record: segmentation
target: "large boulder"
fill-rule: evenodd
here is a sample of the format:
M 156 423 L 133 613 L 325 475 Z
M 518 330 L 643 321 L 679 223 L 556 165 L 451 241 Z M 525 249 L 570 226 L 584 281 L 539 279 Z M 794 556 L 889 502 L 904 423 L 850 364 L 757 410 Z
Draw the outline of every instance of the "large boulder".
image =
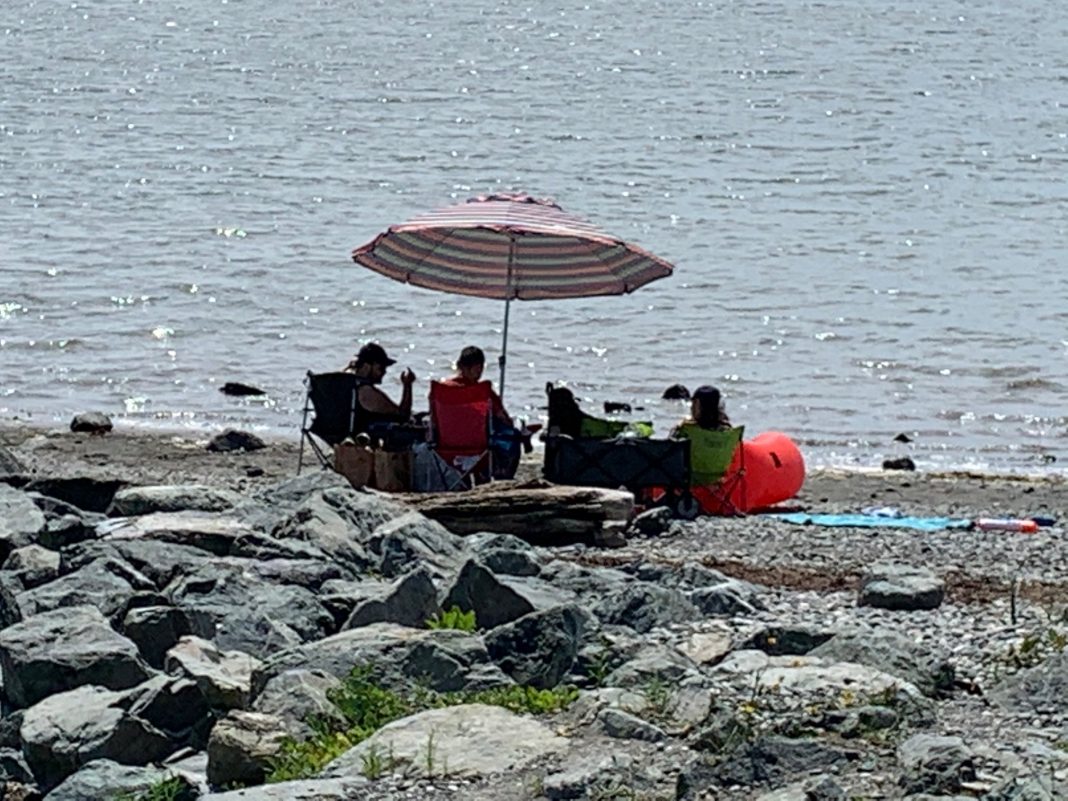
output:
M 948 794 L 960 790 L 963 782 L 973 781 L 975 777 L 975 754 L 966 746 L 961 738 L 921 733 L 912 736 L 898 746 L 898 759 L 903 771 L 903 782 L 906 792 L 925 792 Z
M 913 684 L 926 694 L 932 696 L 947 692 L 952 688 L 955 674 L 953 666 L 946 660 L 925 647 L 891 631 L 880 629 L 866 629 L 835 634 L 831 639 L 809 651 L 809 655 L 830 661 L 862 664 L 899 677 Z
M 385 772 L 423 778 L 442 776 L 468 778 L 493 775 L 521 769 L 537 760 L 567 750 L 568 741 L 554 733 L 543 724 L 529 717 L 523 717 L 497 706 L 468 704 L 427 711 L 392 722 L 329 764 L 322 775 L 329 777 L 360 776 L 370 755 L 376 754 L 383 758 Z
M 281 719 L 261 713 L 242 711 L 232 711 L 215 725 L 209 739 L 207 749 L 208 756 L 207 777 L 210 784 L 216 786 L 260 784 L 264 781 L 272 759 L 278 756 L 288 735 Z
M 377 622 L 390 622 L 414 628 L 422 627 L 438 610 L 437 591 L 428 569 L 421 566 L 389 585 L 381 595 L 367 599 L 354 607 L 343 628 L 351 629 Z
M 260 661 L 246 653 L 235 651 L 222 651 L 210 642 L 194 636 L 188 636 L 183 638 L 166 654 L 165 665 L 168 674 L 190 678 L 196 684 L 208 705 L 214 708 L 226 710 L 246 708 L 249 704 L 252 673 L 260 666 Z
M 271 584 L 257 578 L 241 566 L 223 563 L 199 565 L 167 587 L 164 594 L 187 615 L 193 633 L 214 640 L 220 647 L 241 650 L 261 657 L 303 641 L 320 639 L 333 630 L 335 624 L 332 616 L 311 591 L 298 586 Z
M 339 679 L 322 671 L 290 670 L 282 673 L 269 680 L 258 695 L 252 706 L 253 711 L 271 715 L 283 721 L 287 731 L 294 737 L 308 737 L 314 732 L 308 722 L 313 719 L 330 721 L 341 727 L 345 726 L 345 719 L 327 695 L 342 684 Z
M 379 572 L 388 577 L 395 577 L 409 570 L 416 564 L 426 567 L 435 577 L 443 577 L 454 572 L 464 560 L 466 555 L 463 538 L 452 533 L 439 523 L 431 520 L 417 512 L 409 512 L 377 527 L 368 540 L 368 546 L 380 557 Z
M 901 564 L 879 564 L 871 567 L 862 578 L 857 605 L 907 611 L 935 609 L 942 604 L 945 592 L 944 582 L 927 568 Z
M 229 510 L 242 501 L 242 496 L 229 490 L 203 485 L 162 485 L 133 487 L 117 491 L 107 514 L 114 516 L 136 516 L 164 512 L 198 511 L 205 512 L 221 512 Z
M 646 582 L 633 582 L 606 596 L 593 610 L 604 624 L 625 625 L 640 633 L 646 633 L 654 628 L 674 623 L 692 621 L 701 617 L 696 609 L 679 590 L 668 589 Z
M 92 799 L 110 800 L 120 798 L 137 798 L 168 777 L 167 771 L 157 767 L 123 765 L 108 759 L 100 759 L 90 762 L 65 780 L 48 794 L 48 801 L 88 801 Z M 187 797 L 196 797 L 190 792 Z
M 230 553 L 236 540 L 253 531 L 248 525 L 234 517 L 197 511 L 159 511 L 141 516 L 112 521 L 107 526 L 105 541 L 146 540 L 163 542 L 192 547 L 219 556 L 224 556 Z
M 112 630 L 107 621 L 95 607 L 76 606 L 39 614 L 0 632 L 0 664 L 3 670 L 5 692 L 10 702 L 17 708 L 30 706 L 52 694 L 89 684 L 115 689 L 130 688 L 148 678 L 147 666 L 140 660 L 136 644 Z
M 46 612 L 78 605 L 94 606 L 109 618 L 114 618 L 124 611 L 131 597 L 138 591 L 155 589 L 152 582 L 125 563 L 110 559 L 98 559 L 51 582 L 18 594 L 15 598 L 15 614 L 19 620 Z
M 91 686 L 84 686 L 73 690 L 53 695 L 26 710 L 20 730 L 24 752 L 30 767 L 42 788 L 48 790 L 88 763 L 98 759 L 109 759 L 125 765 L 144 765 L 160 760 L 175 749 L 164 733 L 124 709 L 127 697 L 124 693 Z
M 547 609 L 574 601 L 574 595 L 538 578 L 507 576 L 497 576 L 475 560 L 467 560 L 449 588 L 442 603 L 443 608 L 448 609 L 455 606 L 465 611 L 474 611 L 477 625 L 483 629 L 490 629 L 517 619 L 538 609 Z
M 30 589 L 53 580 L 58 576 L 60 561 L 60 554 L 39 545 L 30 545 L 13 550 L 3 564 L 3 569 L 15 573 L 23 587 Z
M 126 613 L 122 625 L 123 634 L 136 644 L 141 654 L 147 663 L 157 669 L 162 669 L 166 653 L 177 644 L 180 638 L 191 633 L 187 616 L 179 609 L 169 606 L 146 606 L 132 608 Z
M 571 669 L 578 652 L 586 623 L 585 615 L 577 606 L 569 605 L 531 613 L 491 631 L 485 637 L 486 647 L 491 657 L 517 684 L 550 689 L 559 684 Z
M 112 421 L 108 415 L 102 412 L 96 411 L 90 411 L 77 414 L 73 417 L 69 427 L 71 431 L 77 433 L 88 433 L 101 435 L 109 432 L 113 429 L 113 425 Z
M 36 479 L 27 484 L 24 489 L 29 493 L 38 493 L 64 502 L 86 512 L 103 513 L 109 506 L 116 492 L 124 486 L 124 481 L 82 476 L 59 477 Z
M 208 732 L 213 721 L 209 708 L 200 687 L 193 679 L 163 675 L 157 675 L 140 685 L 127 691 L 123 703 L 129 713 L 150 724 L 165 734 L 173 743 L 202 748 L 206 742 Z
M 354 667 L 368 666 L 374 669 L 379 680 L 393 687 L 425 686 L 439 692 L 510 685 L 511 681 L 491 660 L 481 637 L 454 630 L 432 630 L 408 628 L 386 623 L 376 623 L 282 651 L 268 658 L 253 676 L 253 698 L 257 696 L 269 680 L 290 669 L 319 670 L 338 678 L 346 678 Z
M 31 544 L 37 535 L 46 525 L 45 516 L 28 495 L 0 482 L 0 561 L 4 560 L 14 550 Z
M 989 696 L 1005 710 L 1026 715 L 1063 715 L 1068 708 L 1068 653 L 1062 652 L 1051 656 L 1035 666 L 1012 675 L 995 686 Z

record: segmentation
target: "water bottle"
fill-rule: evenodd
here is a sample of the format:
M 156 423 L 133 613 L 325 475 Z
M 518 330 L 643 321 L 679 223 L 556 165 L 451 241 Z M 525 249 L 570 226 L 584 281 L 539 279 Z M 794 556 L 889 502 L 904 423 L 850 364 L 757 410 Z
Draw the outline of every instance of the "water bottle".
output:
M 1038 525 L 1033 519 L 993 518 L 980 518 L 975 523 L 976 528 L 986 531 L 1007 531 L 1023 533 L 1035 533 L 1038 529 Z

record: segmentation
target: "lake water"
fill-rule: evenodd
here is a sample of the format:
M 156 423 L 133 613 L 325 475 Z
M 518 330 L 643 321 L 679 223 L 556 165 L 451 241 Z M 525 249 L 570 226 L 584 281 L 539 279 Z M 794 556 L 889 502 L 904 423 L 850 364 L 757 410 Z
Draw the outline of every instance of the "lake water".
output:
M 735 422 L 792 434 L 812 464 L 875 465 L 885 456 L 911 454 L 920 466 L 1061 473 L 1068 464 L 1068 57 L 1068 17 L 1056 2 L 654 2 L 365 2 L 4 0 L 0 25 L 0 417 L 52 424 L 88 408 L 109 412 L 123 424 L 212 428 L 230 424 L 296 434 L 306 371 L 337 368 L 372 337 L 418 374 L 420 397 L 466 343 L 499 353 L 502 304 L 408 288 L 351 264 L 349 251 L 391 223 L 486 191 L 522 191 L 555 198 L 564 208 L 675 263 L 675 274 L 626 297 L 513 304 L 506 402 L 519 415 L 540 416 L 546 381 L 568 381 L 594 410 L 605 400 L 631 402 L 663 432 L 684 410 L 658 396 L 671 383 L 719 385 Z M 227 380 L 266 388 L 268 400 L 230 399 L 217 390 Z

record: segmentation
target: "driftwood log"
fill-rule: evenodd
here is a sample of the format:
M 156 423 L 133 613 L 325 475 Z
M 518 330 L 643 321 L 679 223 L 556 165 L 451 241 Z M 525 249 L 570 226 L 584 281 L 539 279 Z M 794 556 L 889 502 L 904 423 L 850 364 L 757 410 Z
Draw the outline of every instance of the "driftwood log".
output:
M 577 542 L 598 542 L 606 530 L 624 527 L 634 515 L 634 496 L 624 491 L 589 487 L 560 486 L 541 481 L 522 483 L 500 481 L 481 486 L 469 491 L 445 493 L 407 494 L 399 497 L 426 516 L 439 522 L 454 533 L 463 535 L 478 532 L 509 533 L 536 545 L 556 545 Z

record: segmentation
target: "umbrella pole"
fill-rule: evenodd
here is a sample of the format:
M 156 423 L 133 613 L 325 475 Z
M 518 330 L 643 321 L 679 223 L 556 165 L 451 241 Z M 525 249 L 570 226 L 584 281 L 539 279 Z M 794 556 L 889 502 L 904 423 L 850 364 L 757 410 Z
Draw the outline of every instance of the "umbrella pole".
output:
M 500 373 L 499 390 L 499 395 L 503 400 L 505 387 L 506 358 L 511 296 L 513 268 L 516 245 L 516 239 L 514 233 L 510 237 L 509 253 L 506 280 L 506 301 L 503 330 L 501 354 L 499 358 Z

